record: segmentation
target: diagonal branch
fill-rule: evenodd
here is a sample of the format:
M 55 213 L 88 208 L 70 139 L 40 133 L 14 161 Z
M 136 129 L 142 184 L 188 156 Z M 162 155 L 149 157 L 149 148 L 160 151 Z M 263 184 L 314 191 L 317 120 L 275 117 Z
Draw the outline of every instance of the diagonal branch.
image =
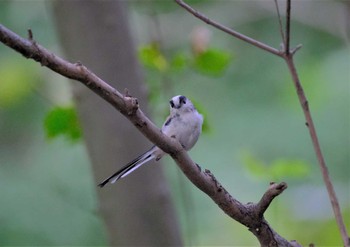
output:
M 322 173 L 323 179 L 328 192 L 328 194 L 332 207 L 338 227 L 341 234 L 344 246 L 350 246 L 350 239 L 345 226 L 340 207 L 333 184 L 329 175 L 328 169 L 323 155 L 314 123 L 312 118 L 311 113 L 309 106 L 308 101 L 305 94 L 298 75 L 293 58 L 295 51 L 290 51 L 290 33 L 291 11 L 291 0 L 287 0 L 286 13 L 286 41 L 284 58 L 287 64 L 289 70 L 292 77 L 293 83 L 296 89 L 300 104 L 303 110 L 306 122 L 313 145 L 318 161 L 319 166 Z
M 278 50 L 266 44 L 251 38 L 240 33 L 221 24 L 207 17 L 193 8 L 182 0 L 175 0 L 177 4 L 178 4 L 186 10 L 192 14 L 199 19 L 212 26 L 237 38 L 257 47 L 275 55 L 280 56 L 282 56 L 282 53 Z
M 262 246 L 300 246 L 294 242 L 289 242 L 274 231 L 269 225 L 263 217 L 263 213 L 267 208 L 275 196 L 281 194 L 285 186 L 283 184 L 270 187 L 263 197 L 264 201 L 257 204 L 250 204 L 244 205 L 228 193 L 228 191 L 221 185 L 210 171 L 206 170 L 202 171 L 201 167 L 192 161 L 188 154 L 177 141 L 163 134 L 144 114 L 140 109 L 136 99 L 127 95 L 123 95 L 94 74 L 84 66 L 79 63 L 72 64 L 57 56 L 35 42 L 31 30 L 29 33 L 29 40 L 20 37 L 0 24 L 0 41 L 20 53 L 27 58 L 34 60 L 65 77 L 79 81 L 112 105 L 134 124 L 143 135 L 171 156 L 190 181 L 198 188 L 205 193 L 229 216 L 247 227 L 257 238 Z
M 286 40 L 285 35 L 283 29 L 282 21 L 280 12 L 278 2 L 278 0 L 274 0 L 277 14 L 278 17 L 279 27 L 280 32 L 284 48 L 285 46 L 286 48 Z
M 286 61 L 291 74 L 293 78 L 293 81 L 297 91 L 298 97 L 302 107 L 305 116 L 306 122 L 312 141 L 313 145 L 318 161 L 322 174 L 324 182 L 326 186 L 331 203 L 337 224 L 341 234 L 344 246 L 350 246 L 350 240 L 342 217 L 341 210 L 339 204 L 327 167 L 323 156 L 318 138 L 309 107 L 309 105 L 300 82 L 299 77 L 297 72 L 293 61 L 293 57 L 289 57 Z

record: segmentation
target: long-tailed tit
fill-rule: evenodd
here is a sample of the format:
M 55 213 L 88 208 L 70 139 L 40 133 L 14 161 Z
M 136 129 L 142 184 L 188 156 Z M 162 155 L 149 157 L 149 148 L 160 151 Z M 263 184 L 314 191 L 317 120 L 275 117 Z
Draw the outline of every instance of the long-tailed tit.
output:
M 202 130 L 203 117 L 198 112 L 190 100 L 184 96 L 180 95 L 173 97 L 170 101 L 170 116 L 166 120 L 162 127 L 162 132 L 168 136 L 178 140 L 185 150 L 190 150 L 196 143 Z M 127 164 L 119 170 L 99 184 L 101 188 L 109 182 L 114 183 L 119 179 L 123 178 L 147 162 L 154 159 L 157 161 L 161 159 L 165 154 L 161 149 L 154 145 L 150 150 L 141 155 Z

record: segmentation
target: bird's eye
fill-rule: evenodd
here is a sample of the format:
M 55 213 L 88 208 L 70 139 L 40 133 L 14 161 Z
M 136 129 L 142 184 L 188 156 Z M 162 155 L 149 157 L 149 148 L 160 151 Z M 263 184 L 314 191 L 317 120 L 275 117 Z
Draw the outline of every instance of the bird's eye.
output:
M 180 96 L 179 101 L 181 106 L 181 104 L 186 104 L 186 97 L 184 96 Z
M 169 101 L 171 108 L 174 108 L 174 104 L 173 100 L 171 100 Z

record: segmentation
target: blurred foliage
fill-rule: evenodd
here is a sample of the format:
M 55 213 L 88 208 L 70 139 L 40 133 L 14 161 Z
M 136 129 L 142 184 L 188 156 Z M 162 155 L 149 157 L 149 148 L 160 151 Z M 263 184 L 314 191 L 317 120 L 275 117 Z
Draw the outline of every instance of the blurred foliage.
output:
M 274 222 L 274 229 L 279 229 L 279 233 L 288 239 L 297 238 L 298 243 L 305 247 L 312 243 L 316 246 L 330 246 L 328 247 L 342 246 L 341 241 L 341 237 L 334 217 L 326 218 L 318 217 L 320 218 L 309 218 L 306 216 L 301 218 L 299 217 L 289 210 L 289 205 L 284 203 L 279 203 L 274 201 L 266 213 L 265 217 Z M 346 208 L 343 212 L 343 216 L 345 220 L 350 219 L 350 210 Z M 300 198 L 306 198 L 311 197 L 314 195 L 303 192 L 300 196 Z M 320 202 L 314 201 L 315 205 L 320 204 Z M 309 210 L 313 210 L 317 211 L 318 209 L 309 208 Z M 282 215 L 284 219 L 280 219 Z M 303 200 L 298 202 L 303 203 Z M 308 211 L 303 213 L 308 214 Z
M 186 67 L 188 63 L 188 58 L 184 52 L 177 52 L 179 53 L 175 53 L 170 62 L 170 67 L 175 73 L 182 72 Z
M 150 44 L 144 45 L 139 47 L 139 58 L 143 65 L 147 68 L 155 70 L 159 72 L 160 74 L 165 73 L 170 76 L 174 73 L 184 72 L 184 69 L 188 68 L 188 69 L 192 68 L 204 75 L 218 76 L 222 76 L 229 64 L 232 60 L 232 57 L 228 51 L 221 50 L 219 49 L 209 48 L 202 52 L 196 55 L 188 54 L 180 51 L 175 53 L 168 59 L 161 51 L 159 47 L 155 42 Z
M 184 77 L 186 71 L 191 70 L 196 71 L 206 76 L 214 76 L 219 77 L 223 75 L 229 64 L 232 60 L 232 57 L 228 51 L 224 51 L 217 49 L 210 48 L 195 55 L 186 53 L 182 51 L 173 52 L 171 56 L 166 56 L 160 49 L 158 43 L 151 43 L 149 44 L 140 46 L 138 52 L 139 59 L 146 68 L 150 70 L 147 74 L 147 81 L 149 89 L 149 98 L 151 103 L 155 105 L 160 103 L 160 95 L 165 95 L 171 86 L 167 81 L 171 81 L 175 77 L 178 82 L 185 81 L 182 77 Z M 204 107 L 200 105 L 199 101 L 195 101 L 195 97 L 190 97 L 201 114 L 204 116 L 203 133 L 209 133 L 210 129 L 210 120 L 208 120 L 208 114 Z M 168 115 L 168 110 L 166 107 L 161 115 L 166 116 Z
M 231 58 L 228 52 L 226 51 L 222 51 L 218 49 L 209 49 L 205 51 L 196 56 L 194 60 L 194 65 L 197 70 L 202 73 L 207 75 L 216 76 L 221 76 L 229 64 Z
M 160 51 L 156 44 L 148 44 L 150 45 L 141 46 L 139 49 L 139 58 L 142 63 L 147 67 L 153 69 L 155 69 L 161 72 L 163 72 L 167 70 L 168 66 L 169 66 L 167 61 L 163 55 Z
M 271 164 L 267 164 L 253 155 L 251 152 L 245 151 L 242 154 L 242 162 L 245 167 L 250 174 L 258 178 L 262 178 L 271 181 L 276 181 L 276 180 L 280 181 L 287 177 L 288 178 L 297 178 L 301 179 L 306 176 L 310 175 L 310 167 L 311 165 L 304 161 L 300 160 L 293 160 L 295 159 L 290 160 L 285 158 L 281 158 L 273 161 Z
M 10 107 L 17 105 L 22 102 L 26 101 L 29 95 L 31 95 L 41 79 L 37 73 L 37 68 L 33 69 L 33 66 L 29 66 L 24 64 L 18 64 L 10 59 L 0 67 L 0 73 L 1 77 L 0 82 L 0 108 L 3 107 L 5 108 Z
M 202 132 L 208 134 L 212 132 L 212 129 L 209 123 L 210 123 L 209 115 L 207 109 L 201 103 L 194 99 L 192 98 L 194 97 L 189 97 L 197 110 L 203 117 L 204 121 L 202 127 Z
M 59 106 L 52 109 L 47 114 L 44 121 L 44 125 L 47 137 L 50 139 L 60 136 L 65 136 L 67 140 L 75 141 L 80 140 L 82 135 L 82 131 L 77 115 L 76 109 L 73 107 L 63 107 Z

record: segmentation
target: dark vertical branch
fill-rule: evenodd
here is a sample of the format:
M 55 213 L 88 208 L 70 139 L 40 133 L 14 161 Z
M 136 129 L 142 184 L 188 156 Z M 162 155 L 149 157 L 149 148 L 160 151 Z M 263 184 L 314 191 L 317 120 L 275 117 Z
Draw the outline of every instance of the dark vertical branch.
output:
M 291 10 L 291 0 L 287 0 L 286 13 L 286 34 L 285 47 L 285 51 L 286 55 L 289 55 L 290 53 L 290 28 Z

